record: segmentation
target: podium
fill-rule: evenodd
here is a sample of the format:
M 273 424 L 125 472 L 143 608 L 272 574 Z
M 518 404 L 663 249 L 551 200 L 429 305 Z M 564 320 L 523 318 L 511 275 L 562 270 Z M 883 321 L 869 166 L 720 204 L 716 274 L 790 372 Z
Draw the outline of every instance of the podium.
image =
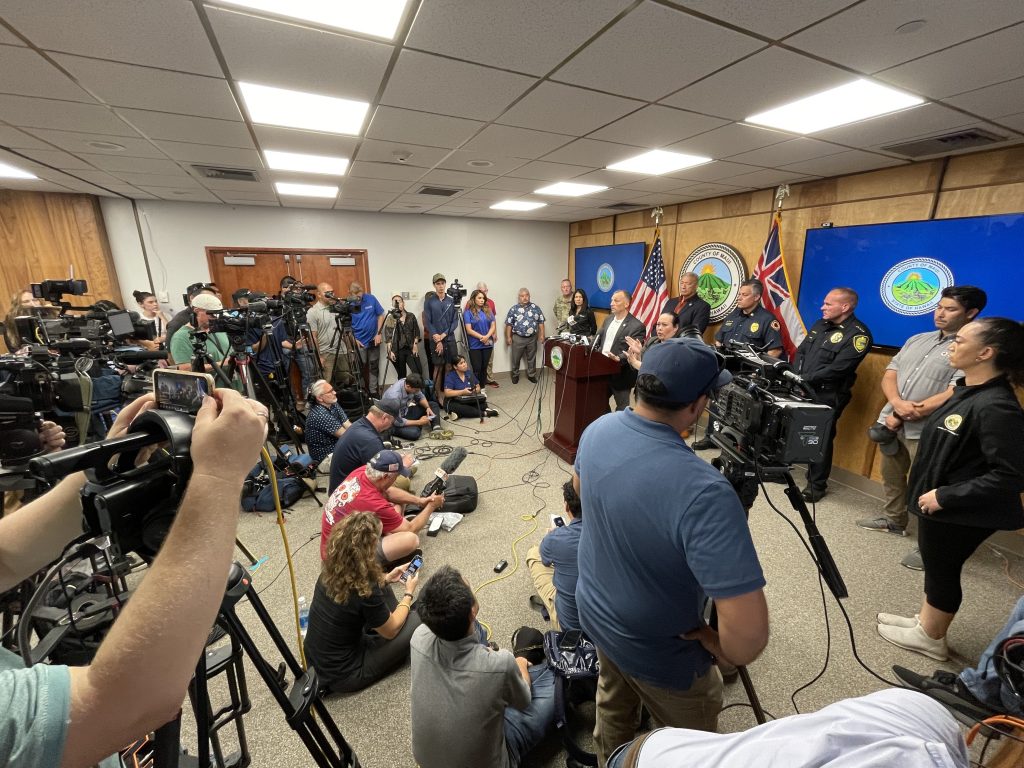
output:
M 586 426 L 610 410 L 608 381 L 609 377 L 620 372 L 621 364 L 584 344 L 572 344 L 560 338 L 551 338 L 544 342 L 544 365 L 555 372 L 554 413 L 554 431 L 544 434 L 544 446 L 568 463 L 573 464 L 577 453 L 579 438 Z

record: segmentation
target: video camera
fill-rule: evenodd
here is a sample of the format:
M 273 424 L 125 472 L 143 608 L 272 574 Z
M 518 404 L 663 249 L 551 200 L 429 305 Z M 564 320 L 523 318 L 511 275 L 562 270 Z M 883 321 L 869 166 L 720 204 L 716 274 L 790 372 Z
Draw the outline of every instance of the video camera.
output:
M 733 381 L 720 389 L 709 403 L 709 436 L 719 447 L 736 453 L 746 460 L 766 466 L 777 466 L 820 461 L 823 456 L 833 416 L 832 408 L 812 401 L 806 385 L 785 361 L 762 354 L 749 345 L 731 343 L 725 350 L 727 367 L 735 373 Z
M 323 295 L 331 302 L 326 306 L 328 310 L 338 315 L 341 319 L 342 323 L 346 325 L 351 324 L 351 316 L 361 311 L 362 303 L 361 297 L 357 299 L 350 297 L 344 298 L 335 296 L 334 292 L 327 292 Z
M 393 300 L 393 304 L 392 308 L 387 311 L 389 315 L 397 320 L 401 319 L 401 310 L 398 299 Z
M 446 294 L 451 297 L 456 305 L 460 305 L 467 294 L 467 291 L 463 285 L 459 282 L 458 278 L 455 278 L 446 290 Z
M 69 280 L 45 280 L 39 283 L 31 283 L 31 290 L 34 298 L 55 303 L 59 302 L 65 293 L 77 296 L 86 294 L 88 290 L 87 281 L 71 279 Z

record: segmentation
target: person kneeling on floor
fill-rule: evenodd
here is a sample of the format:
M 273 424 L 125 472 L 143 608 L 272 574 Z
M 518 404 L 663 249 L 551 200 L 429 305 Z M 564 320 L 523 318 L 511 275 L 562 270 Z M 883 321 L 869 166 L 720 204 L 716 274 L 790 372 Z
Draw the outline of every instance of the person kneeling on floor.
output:
M 400 404 L 399 415 L 395 418 L 392 430 L 394 435 L 404 440 L 417 440 L 429 430 L 440 430 L 440 408 L 437 403 L 429 402 L 422 391 L 424 384 L 421 374 L 411 373 L 406 378 L 397 380 L 382 395 L 382 400 L 394 400 Z

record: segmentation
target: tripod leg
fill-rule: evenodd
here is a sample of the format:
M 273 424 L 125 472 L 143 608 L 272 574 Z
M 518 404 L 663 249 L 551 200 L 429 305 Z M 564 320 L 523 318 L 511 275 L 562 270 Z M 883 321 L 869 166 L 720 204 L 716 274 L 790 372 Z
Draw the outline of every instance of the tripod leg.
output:
M 240 539 L 236 537 L 235 542 L 236 547 L 241 551 L 248 560 L 250 565 L 254 565 L 258 562 L 249 549 L 244 545 Z
M 766 721 L 766 716 L 753 685 L 746 666 L 737 666 L 738 675 L 744 688 L 758 724 L 764 724 Z

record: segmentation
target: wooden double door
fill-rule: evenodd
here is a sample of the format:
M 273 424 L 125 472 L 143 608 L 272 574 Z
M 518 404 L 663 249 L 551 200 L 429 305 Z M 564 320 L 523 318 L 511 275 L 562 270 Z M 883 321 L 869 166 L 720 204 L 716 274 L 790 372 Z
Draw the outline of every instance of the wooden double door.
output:
M 366 291 L 370 291 L 366 250 L 351 250 L 239 248 L 206 247 L 210 276 L 220 289 L 225 305 L 229 305 L 232 292 L 242 288 L 274 295 L 278 293 L 281 279 L 288 274 L 302 283 L 316 285 L 323 282 L 331 284 L 337 296 L 346 296 L 353 281 L 360 283 Z

